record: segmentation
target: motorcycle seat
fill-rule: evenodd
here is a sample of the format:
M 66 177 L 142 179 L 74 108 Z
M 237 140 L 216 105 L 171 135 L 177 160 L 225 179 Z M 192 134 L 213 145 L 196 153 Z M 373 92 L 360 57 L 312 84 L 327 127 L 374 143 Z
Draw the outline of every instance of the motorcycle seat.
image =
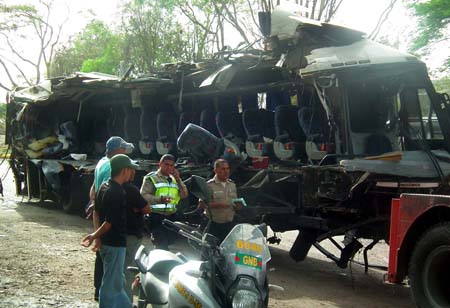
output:
M 146 268 L 146 272 L 150 272 L 154 275 L 168 275 L 171 270 L 176 266 L 185 263 L 181 258 L 171 252 L 164 250 L 158 249 L 150 251 L 148 258 L 148 264 Z

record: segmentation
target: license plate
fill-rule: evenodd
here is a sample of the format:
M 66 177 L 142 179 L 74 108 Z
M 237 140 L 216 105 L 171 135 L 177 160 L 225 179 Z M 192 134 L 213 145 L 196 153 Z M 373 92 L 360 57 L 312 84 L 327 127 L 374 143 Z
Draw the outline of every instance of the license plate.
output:
M 258 269 L 262 269 L 262 258 L 247 254 L 240 253 L 236 252 L 235 259 L 235 264 L 240 265 L 247 266 Z

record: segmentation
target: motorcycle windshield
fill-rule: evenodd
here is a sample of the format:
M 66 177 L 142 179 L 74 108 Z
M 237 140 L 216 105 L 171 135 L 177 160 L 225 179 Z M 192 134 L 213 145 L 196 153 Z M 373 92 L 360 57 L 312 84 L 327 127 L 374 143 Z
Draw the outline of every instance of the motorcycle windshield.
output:
M 256 279 L 259 286 L 263 286 L 265 281 L 267 265 L 271 258 L 270 252 L 266 243 L 266 240 L 260 229 L 250 224 L 237 224 L 223 241 L 220 246 L 221 253 L 224 258 L 223 271 L 229 280 L 234 281 L 238 275 L 248 275 L 253 277 Z

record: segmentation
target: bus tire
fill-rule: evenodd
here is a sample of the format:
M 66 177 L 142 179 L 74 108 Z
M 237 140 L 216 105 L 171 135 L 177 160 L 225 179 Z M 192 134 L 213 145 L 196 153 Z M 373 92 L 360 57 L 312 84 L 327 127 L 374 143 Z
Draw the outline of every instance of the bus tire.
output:
M 450 307 L 450 292 L 447 291 L 450 284 L 450 268 L 449 264 L 450 258 L 450 222 L 446 222 L 435 225 L 425 232 L 416 245 L 412 254 L 409 265 L 409 280 L 411 288 L 411 293 L 414 303 L 419 307 Z
M 67 188 L 63 197 L 62 207 L 65 213 L 72 214 L 83 215 L 85 205 L 88 200 L 88 193 L 85 192 L 82 181 L 80 177 L 77 173 L 72 173 L 70 179 L 70 183 Z

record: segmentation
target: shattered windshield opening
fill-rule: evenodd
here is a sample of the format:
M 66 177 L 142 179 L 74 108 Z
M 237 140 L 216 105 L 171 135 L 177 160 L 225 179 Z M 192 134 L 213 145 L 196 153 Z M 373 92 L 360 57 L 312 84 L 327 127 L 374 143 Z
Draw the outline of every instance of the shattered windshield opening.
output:
M 399 114 L 402 132 L 405 137 L 404 146 L 406 150 L 413 150 L 422 148 L 421 144 L 425 140 L 431 149 L 438 149 L 444 147 L 444 138 L 437 115 L 432 106 L 430 97 L 426 89 L 423 87 L 417 86 L 419 87 L 408 87 L 402 90 L 399 95 L 399 99 L 401 103 Z
M 388 152 L 400 150 L 415 150 L 422 149 L 426 146 L 432 149 L 438 149 L 443 147 L 443 141 L 444 137 L 436 114 L 432 106 L 432 100 L 426 85 L 421 81 L 420 77 L 412 74 L 401 74 L 397 76 L 370 78 L 354 81 L 347 87 L 349 125 L 354 154 L 362 154 L 377 155 Z M 427 145 L 423 144 L 425 140 Z
M 397 117 L 397 93 L 396 89 L 391 89 L 390 87 L 379 82 L 369 82 L 363 81 L 353 83 L 349 88 L 348 95 L 350 119 L 350 126 L 352 131 L 356 133 L 365 133 L 384 132 L 390 129 Z

